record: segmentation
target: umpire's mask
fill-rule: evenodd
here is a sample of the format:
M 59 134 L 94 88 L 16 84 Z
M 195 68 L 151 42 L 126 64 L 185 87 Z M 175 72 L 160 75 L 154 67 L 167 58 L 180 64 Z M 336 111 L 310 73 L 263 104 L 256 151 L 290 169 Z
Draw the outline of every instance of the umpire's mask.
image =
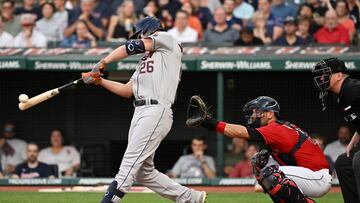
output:
M 312 71 L 313 75 L 313 78 L 315 85 L 318 89 L 320 91 L 319 98 L 321 100 L 322 106 L 322 110 L 323 112 L 326 108 L 326 101 L 328 93 L 328 89 L 330 88 L 330 80 L 332 73 L 342 72 L 346 73 L 346 68 L 344 62 L 336 58 L 328 58 L 316 63 Z

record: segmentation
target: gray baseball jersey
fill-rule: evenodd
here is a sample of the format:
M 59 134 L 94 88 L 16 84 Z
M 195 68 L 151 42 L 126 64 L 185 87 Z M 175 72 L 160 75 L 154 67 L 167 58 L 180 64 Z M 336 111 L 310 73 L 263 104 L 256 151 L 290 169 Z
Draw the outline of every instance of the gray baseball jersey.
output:
M 150 36 L 154 43 L 153 51 L 144 55 L 138 64 L 138 66 L 132 77 L 133 83 L 133 92 L 136 99 L 140 99 L 147 98 L 163 100 L 167 102 L 174 103 L 176 92 L 181 75 L 182 57 L 183 56 L 181 43 L 169 34 L 165 32 L 159 32 Z
M 128 144 L 120 167 L 115 179 L 117 183 L 117 189 L 125 193 L 127 193 L 135 180 L 145 186 L 156 192 L 162 196 L 178 203 L 198 203 L 199 192 L 183 186 L 173 181 L 169 177 L 155 169 L 153 160 L 157 149 L 161 142 L 167 135 L 171 128 L 173 121 L 173 117 L 171 105 L 174 101 L 176 92 L 180 78 L 182 61 L 182 47 L 180 42 L 166 32 L 158 32 L 150 36 L 153 41 L 154 46 L 152 51 L 144 55 L 139 62 L 136 70 L 132 77 L 132 86 L 135 99 L 156 99 L 160 103 L 156 105 L 144 105 L 136 107 L 134 113 L 128 135 Z M 114 195 L 111 201 L 116 203 L 122 200 Z

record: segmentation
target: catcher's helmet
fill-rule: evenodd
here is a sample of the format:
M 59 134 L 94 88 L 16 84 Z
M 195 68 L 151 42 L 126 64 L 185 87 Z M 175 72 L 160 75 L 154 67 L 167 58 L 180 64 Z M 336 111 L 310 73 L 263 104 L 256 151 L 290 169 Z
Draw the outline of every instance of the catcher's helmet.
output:
M 331 57 L 333 58 L 328 58 L 318 62 L 314 67 L 312 71 L 313 75 L 313 79 L 316 87 L 319 89 L 320 93 L 319 98 L 321 99 L 323 108 L 322 107 L 322 111 L 326 109 L 326 104 L 327 90 L 329 89 L 330 85 L 330 80 L 331 74 L 340 72 L 345 73 L 347 72 L 347 69 L 343 61 L 342 61 L 337 58 L 335 58 Z
M 246 120 L 249 127 L 252 127 L 256 128 L 261 126 L 261 115 L 256 115 L 256 119 L 251 118 L 253 114 L 253 110 L 266 111 L 270 111 L 274 112 L 276 117 L 280 120 L 280 107 L 277 101 L 274 99 L 270 97 L 266 96 L 261 96 L 257 98 L 248 102 L 244 105 L 243 109 L 245 116 L 245 120 Z
M 159 30 L 163 30 L 163 27 L 160 20 L 154 17 L 152 17 L 148 16 L 143 19 L 138 21 L 133 28 L 134 32 L 134 34 L 129 38 L 134 39 L 138 39 L 144 36 L 148 36 Z

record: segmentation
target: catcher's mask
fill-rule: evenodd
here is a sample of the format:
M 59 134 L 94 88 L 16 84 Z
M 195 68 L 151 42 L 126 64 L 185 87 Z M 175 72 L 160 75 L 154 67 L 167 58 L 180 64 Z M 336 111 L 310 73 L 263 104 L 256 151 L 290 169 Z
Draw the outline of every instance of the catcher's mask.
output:
M 160 30 L 164 30 L 164 29 L 160 20 L 154 17 L 151 17 L 149 16 L 137 22 L 133 28 L 133 32 L 134 34 L 129 38 L 132 39 L 141 39 L 147 37 L 155 32 Z
M 331 74 L 341 72 L 346 73 L 347 70 L 345 66 L 344 62 L 336 58 L 328 58 L 316 63 L 312 71 L 313 75 L 313 78 L 315 85 L 318 89 L 320 91 L 319 98 L 321 100 L 322 106 L 322 110 L 323 112 L 326 108 L 326 101 L 328 93 L 328 89 L 330 88 L 330 84 Z
M 278 102 L 274 99 L 270 97 L 266 96 L 261 96 L 251 101 L 250 101 L 244 105 L 243 110 L 245 115 L 244 116 L 247 123 L 247 126 L 251 128 L 257 128 L 262 126 L 261 119 L 264 115 L 264 112 L 270 111 L 274 112 L 276 117 L 280 120 L 280 108 Z

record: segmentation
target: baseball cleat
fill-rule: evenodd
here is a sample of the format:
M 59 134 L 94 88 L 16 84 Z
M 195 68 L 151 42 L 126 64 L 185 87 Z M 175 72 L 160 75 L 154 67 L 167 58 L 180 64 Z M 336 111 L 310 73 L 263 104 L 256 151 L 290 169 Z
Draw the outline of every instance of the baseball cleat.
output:
M 200 191 L 199 199 L 198 199 L 197 203 L 206 203 L 207 199 L 207 193 L 204 191 Z

